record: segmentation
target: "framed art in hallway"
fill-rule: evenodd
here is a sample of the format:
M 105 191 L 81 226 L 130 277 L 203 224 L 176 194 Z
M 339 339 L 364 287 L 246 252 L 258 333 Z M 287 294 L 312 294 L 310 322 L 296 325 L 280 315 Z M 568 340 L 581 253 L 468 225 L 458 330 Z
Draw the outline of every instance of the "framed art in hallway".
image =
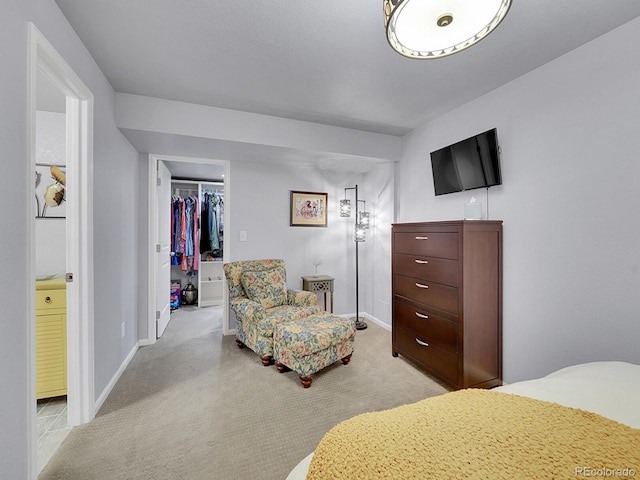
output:
M 65 188 L 66 186 L 66 167 L 63 165 L 43 164 L 37 163 L 35 173 L 36 218 L 66 218 Z
M 290 226 L 327 227 L 327 203 L 328 197 L 327 193 L 318 192 L 290 191 Z

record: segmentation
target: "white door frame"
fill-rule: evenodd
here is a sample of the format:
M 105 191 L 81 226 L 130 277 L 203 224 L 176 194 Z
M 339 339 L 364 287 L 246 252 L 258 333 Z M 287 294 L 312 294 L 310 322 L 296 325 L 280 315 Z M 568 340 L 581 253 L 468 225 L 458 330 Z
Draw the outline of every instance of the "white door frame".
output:
M 72 427 L 91 421 L 95 415 L 94 361 L 94 307 L 93 222 L 92 218 L 93 200 L 92 190 L 93 150 L 93 94 L 42 34 L 30 21 L 28 27 L 28 161 L 28 172 L 35 172 L 35 155 L 37 79 L 38 74 L 46 74 L 66 97 L 66 155 L 67 177 L 71 186 L 66 193 L 67 210 L 66 231 L 66 260 L 69 271 L 73 273 L 73 282 L 67 284 L 67 308 L 68 422 Z M 28 175 L 26 189 L 28 210 L 27 237 L 29 256 L 27 267 L 31 279 L 29 293 L 28 321 L 27 325 L 30 349 L 29 362 L 29 409 L 31 413 L 29 420 L 29 479 L 37 478 L 36 380 L 35 341 L 35 203 L 33 175 Z
M 157 222 L 159 209 L 157 203 L 157 166 L 159 161 L 163 161 L 221 165 L 225 167 L 224 191 L 225 199 L 230 198 L 230 162 L 225 160 L 218 160 L 210 159 L 149 154 L 148 177 L 148 308 L 147 339 L 138 341 L 141 346 L 156 343 L 156 283 L 157 273 L 156 246 L 159 242 L 157 238 Z M 228 290 L 226 286 L 226 280 L 223 279 L 223 336 L 232 333 L 228 323 L 229 314 L 228 305 Z M 230 232 L 231 219 L 228 201 L 225 207 L 225 230 Z M 228 262 L 230 257 L 228 241 L 223 250 L 223 261 Z

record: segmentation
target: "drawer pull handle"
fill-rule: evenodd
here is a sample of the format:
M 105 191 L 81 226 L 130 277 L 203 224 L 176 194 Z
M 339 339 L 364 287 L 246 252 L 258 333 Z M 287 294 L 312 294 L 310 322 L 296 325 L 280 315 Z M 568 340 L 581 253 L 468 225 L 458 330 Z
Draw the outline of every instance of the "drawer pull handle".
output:
M 422 346 L 427 347 L 429 346 L 429 344 L 420 340 L 417 338 L 415 339 L 418 344 Z
M 52 303 L 52 301 L 51 297 L 47 296 L 45 299 L 45 303 L 49 303 L 48 304 Z
M 427 285 L 422 284 L 418 283 L 415 283 L 416 286 L 420 288 L 427 289 L 430 287 Z
M 429 262 L 427 260 L 423 260 L 415 259 L 415 263 L 420 264 L 428 264 Z
M 428 315 L 420 314 L 419 312 L 415 312 L 415 315 L 420 318 L 427 319 L 430 317 Z
M 418 240 L 427 240 L 430 238 L 427 236 L 416 236 L 415 239 Z

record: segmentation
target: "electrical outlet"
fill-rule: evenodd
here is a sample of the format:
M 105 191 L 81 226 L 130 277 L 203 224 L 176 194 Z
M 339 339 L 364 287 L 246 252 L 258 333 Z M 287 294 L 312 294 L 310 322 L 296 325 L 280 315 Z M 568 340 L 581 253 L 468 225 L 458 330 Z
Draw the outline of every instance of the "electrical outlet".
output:
M 245 231 L 240 231 L 239 233 L 240 233 L 239 238 L 241 242 L 247 241 L 247 232 Z
M 121 338 L 124 338 L 125 336 L 125 324 L 123 321 L 121 324 Z

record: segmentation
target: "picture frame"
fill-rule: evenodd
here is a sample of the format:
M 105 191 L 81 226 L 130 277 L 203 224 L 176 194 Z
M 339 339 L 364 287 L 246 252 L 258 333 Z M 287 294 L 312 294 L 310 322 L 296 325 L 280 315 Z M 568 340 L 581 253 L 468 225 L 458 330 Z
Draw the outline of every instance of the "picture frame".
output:
M 327 210 L 328 194 L 325 192 L 317 192 L 295 191 L 290 191 L 290 226 L 319 227 L 327 227 Z
M 66 218 L 66 202 L 64 199 L 65 192 L 64 191 L 66 187 L 59 182 L 53 177 L 51 167 L 58 167 L 58 171 L 65 175 L 66 165 L 57 165 L 36 163 L 35 170 L 35 184 L 36 210 L 35 214 L 36 218 Z M 59 195 L 63 195 L 59 205 L 47 205 L 45 201 L 45 195 L 49 187 L 59 190 Z

